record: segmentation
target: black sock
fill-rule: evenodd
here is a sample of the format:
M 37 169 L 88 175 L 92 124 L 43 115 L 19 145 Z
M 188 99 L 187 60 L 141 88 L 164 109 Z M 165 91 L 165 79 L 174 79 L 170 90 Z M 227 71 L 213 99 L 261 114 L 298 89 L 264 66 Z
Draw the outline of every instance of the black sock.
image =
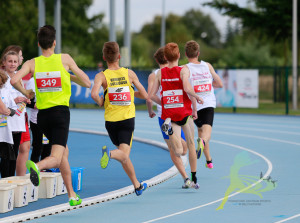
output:
M 208 161 L 207 162 L 206 160 L 207 164 L 212 163 L 212 160 Z
M 191 172 L 191 179 L 194 183 L 198 183 L 197 182 L 196 172 Z
M 168 131 L 168 135 L 172 135 L 173 133 L 173 131 L 172 126 Z
M 137 189 L 136 187 L 135 190 L 139 190 L 143 189 L 143 187 L 141 183 L 140 185 Z

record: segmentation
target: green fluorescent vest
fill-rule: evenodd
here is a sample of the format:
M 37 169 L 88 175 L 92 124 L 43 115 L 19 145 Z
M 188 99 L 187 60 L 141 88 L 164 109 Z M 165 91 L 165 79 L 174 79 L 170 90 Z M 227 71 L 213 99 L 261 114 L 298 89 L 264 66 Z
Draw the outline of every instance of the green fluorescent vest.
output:
M 45 109 L 61 105 L 65 106 L 69 106 L 69 102 L 71 94 L 71 88 L 70 75 L 65 69 L 62 63 L 61 58 L 61 54 L 53 54 L 49 57 L 42 56 L 35 58 L 35 70 L 34 74 L 36 94 L 36 105 L 38 109 Z M 51 77 L 51 75 L 56 77 L 48 79 L 47 76 Z

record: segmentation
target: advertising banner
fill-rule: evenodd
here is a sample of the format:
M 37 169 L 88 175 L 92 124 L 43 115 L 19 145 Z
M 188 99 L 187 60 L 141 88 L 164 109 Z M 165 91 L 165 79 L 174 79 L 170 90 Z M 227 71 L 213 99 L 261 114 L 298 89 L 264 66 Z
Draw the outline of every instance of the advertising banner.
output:
M 217 103 L 217 107 L 235 107 L 254 108 L 258 107 L 258 76 L 258 70 L 234 69 L 221 69 L 216 71 L 220 77 L 223 83 L 223 88 L 220 89 L 216 88 L 215 91 Z

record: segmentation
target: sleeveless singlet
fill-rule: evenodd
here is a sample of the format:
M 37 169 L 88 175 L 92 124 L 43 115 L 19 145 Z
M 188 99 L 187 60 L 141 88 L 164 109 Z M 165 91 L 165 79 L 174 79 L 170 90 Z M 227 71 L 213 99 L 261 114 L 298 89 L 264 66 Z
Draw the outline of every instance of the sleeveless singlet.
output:
M 179 121 L 183 120 L 186 116 L 192 115 L 191 101 L 188 96 L 186 92 L 183 90 L 183 86 L 182 81 L 180 77 L 180 72 L 182 67 L 177 66 L 172 68 L 164 67 L 166 68 L 161 69 L 161 76 L 162 96 L 161 100 L 162 110 L 162 114 L 161 118 L 165 120 L 168 116 L 173 121 Z
M 103 72 L 105 76 L 107 83 L 107 87 L 104 92 L 104 97 L 105 99 L 104 104 L 105 112 L 104 117 L 106 121 L 116 122 L 117 121 L 121 121 L 135 117 L 134 93 L 134 89 L 129 80 L 128 69 L 124 68 L 121 68 L 117 70 L 111 70 L 107 69 Z
M 212 75 L 206 62 L 202 61 L 201 62 L 200 64 L 188 63 L 187 66 L 189 68 L 190 74 L 190 82 L 193 87 L 196 94 L 203 98 L 204 102 L 205 103 L 201 104 L 197 103 L 197 110 L 200 110 L 204 108 L 211 107 L 215 108 L 216 106 L 216 98 L 214 93 L 214 89 L 212 85 L 213 79 Z
M 35 70 L 34 74 L 36 94 L 36 105 L 38 109 L 45 109 L 50 108 L 56 106 L 69 106 L 69 102 L 71 94 L 71 88 L 70 75 L 65 69 L 62 63 L 61 54 L 53 54 L 49 57 L 45 57 L 42 55 L 36 58 L 35 59 Z

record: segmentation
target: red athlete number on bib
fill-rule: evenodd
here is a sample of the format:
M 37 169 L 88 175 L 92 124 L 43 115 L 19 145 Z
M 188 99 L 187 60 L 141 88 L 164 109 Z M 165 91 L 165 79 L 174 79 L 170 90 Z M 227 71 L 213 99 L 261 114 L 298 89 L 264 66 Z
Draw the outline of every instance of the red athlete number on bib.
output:
M 125 92 L 123 93 L 112 93 L 114 94 L 110 93 L 109 96 L 109 100 L 112 101 L 128 101 L 128 98 L 130 98 L 130 92 Z
M 194 89 L 196 93 L 201 92 L 206 92 L 211 91 L 211 84 L 202 84 L 204 85 L 200 85 L 194 86 Z
M 56 87 L 60 87 L 61 85 L 61 78 L 48 78 L 44 79 L 37 79 L 37 87 L 40 88 Z

